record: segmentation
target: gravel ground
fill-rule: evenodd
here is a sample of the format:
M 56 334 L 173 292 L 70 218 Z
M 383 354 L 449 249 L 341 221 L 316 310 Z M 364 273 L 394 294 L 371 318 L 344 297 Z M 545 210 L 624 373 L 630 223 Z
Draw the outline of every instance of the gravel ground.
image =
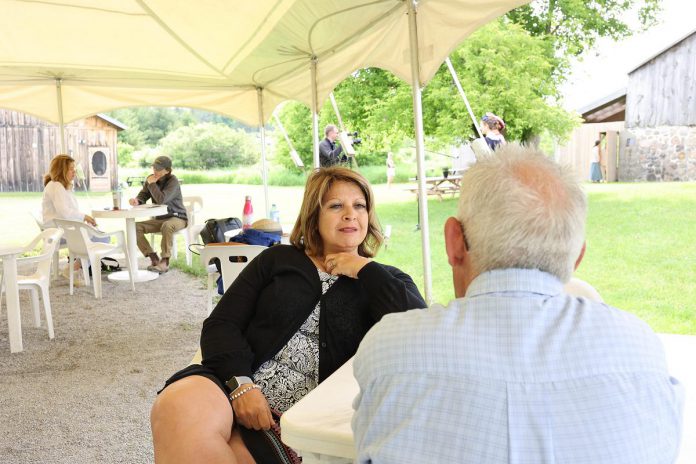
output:
M 103 300 L 95 300 L 90 287 L 78 287 L 73 296 L 69 295 L 67 280 L 61 277 L 53 281 L 50 292 L 56 339 L 49 340 L 42 310 L 42 326 L 34 328 L 29 291 L 20 291 L 24 352 L 10 354 L 4 299 L 0 317 L 0 463 L 145 463 L 153 461 L 149 417 L 149 411 L 157 391 L 172 373 L 188 364 L 197 348 L 201 326 L 205 315 L 205 289 L 199 280 L 176 270 L 171 270 L 154 281 L 137 284 L 134 294 L 126 284 L 103 281 Z

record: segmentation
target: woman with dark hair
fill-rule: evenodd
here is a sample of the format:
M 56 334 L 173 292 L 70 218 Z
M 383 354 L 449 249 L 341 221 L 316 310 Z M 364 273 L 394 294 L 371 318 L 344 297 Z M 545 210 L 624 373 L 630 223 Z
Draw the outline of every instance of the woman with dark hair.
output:
M 372 261 L 383 239 L 374 209 L 374 199 L 370 186 L 360 174 L 343 167 L 331 167 L 314 171 L 307 180 L 302 206 L 288 245 L 273 246 L 251 261 L 229 288 L 204 324 L 201 337 L 202 365 L 192 365 L 170 378 L 153 406 L 151 418 L 155 456 L 157 463 L 228 462 L 296 462 L 296 454 L 279 441 L 279 416 L 352 357 L 365 334 L 384 314 L 424 307 L 425 303 L 411 277 L 395 268 Z
M 482 119 L 482 128 L 485 136 L 485 140 L 492 152 L 500 146 L 506 143 L 505 139 L 501 132 L 505 127 L 504 121 L 499 117 L 492 113 L 488 112 Z
M 593 147 L 592 152 L 591 164 L 590 171 L 590 177 L 591 181 L 596 183 L 602 181 L 601 162 L 601 147 L 600 140 L 596 140 Z

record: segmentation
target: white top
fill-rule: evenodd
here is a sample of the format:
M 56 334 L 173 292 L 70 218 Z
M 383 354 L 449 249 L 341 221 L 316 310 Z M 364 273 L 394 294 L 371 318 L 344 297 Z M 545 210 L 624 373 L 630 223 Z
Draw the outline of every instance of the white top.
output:
M 42 203 L 42 218 L 44 227 L 55 227 L 54 218 L 80 221 L 84 220 L 85 214 L 79 211 L 79 206 L 76 198 L 71 190 L 66 190 L 61 183 L 54 181 L 50 181 L 44 188 Z
M 598 146 L 594 146 L 592 152 L 592 163 L 599 163 L 600 161 L 600 145 L 596 145 Z
M 353 420 L 358 463 L 401 464 L 427 462 L 440 463 L 581 464 L 649 464 L 674 462 L 679 450 L 683 386 L 669 376 L 661 343 L 649 327 L 633 315 L 591 300 L 566 294 L 560 281 L 537 270 L 508 269 L 483 273 L 471 283 L 464 298 L 453 300 L 448 307 L 439 306 L 384 316 L 365 336 L 354 359 L 354 373 L 361 390 L 354 403 L 356 410 Z

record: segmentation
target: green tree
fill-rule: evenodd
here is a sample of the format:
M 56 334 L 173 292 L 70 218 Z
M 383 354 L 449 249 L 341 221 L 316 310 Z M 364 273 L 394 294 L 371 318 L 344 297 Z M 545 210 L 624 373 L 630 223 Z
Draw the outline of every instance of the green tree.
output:
M 548 42 L 532 36 L 520 27 L 501 20 L 490 24 L 473 35 L 449 56 L 464 87 L 473 110 L 479 117 L 489 110 L 499 115 L 507 122 L 506 137 L 513 140 L 526 141 L 546 131 L 559 138 L 566 136 L 579 121 L 574 115 L 563 110 L 556 102 L 559 80 L 553 72 L 558 62 L 553 49 Z M 448 69 L 444 64 L 424 91 L 424 124 L 427 133 L 447 143 L 457 142 L 474 135 L 472 124 L 463 101 L 459 97 Z
M 308 168 L 313 167 L 312 134 L 311 114 L 309 109 L 304 105 L 297 102 L 287 102 L 280 111 L 279 116 L 287 133 L 304 164 Z M 280 130 L 275 130 L 275 163 L 290 169 L 296 169 L 295 165 L 290 156 L 290 149 L 283 135 Z
M 563 110 L 557 103 L 559 88 L 564 79 L 570 57 L 580 55 L 602 37 L 621 38 L 634 33 L 629 12 L 637 11 L 640 29 L 655 23 L 660 7 L 659 0 L 536 0 L 530 4 L 516 9 L 467 38 L 450 56 L 477 117 L 491 110 L 502 116 L 508 124 L 507 135 L 509 139 L 527 141 L 543 133 L 562 140 L 579 121 L 575 116 Z M 413 125 L 410 86 L 384 70 L 371 68 L 358 70 L 338 85 L 334 92 L 347 128 L 361 132 L 365 144 L 359 148 L 360 158 L 381 165 L 385 151 L 394 151 L 412 137 Z M 447 69 L 444 65 L 423 91 L 424 128 L 429 144 L 440 145 L 459 142 L 473 135 L 474 131 L 463 102 L 459 98 Z M 300 104 L 289 104 L 282 111 L 281 118 L 305 163 L 311 165 L 311 121 L 309 111 Z M 327 103 L 320 113 L 322 125 L 334 120 L 332 108 Z M 284 140 L 278 139 L 279 159 L 289 161 Z
M 258 158 L 257 142 L 252 135 L 240 129 L 232 129 L 223 124 L 204 123 L 191 126 L 183 126 L 173 131 L 160 141 L 160 151 L 172 158 L 174 164 L 182 168 L 193 169 L 206 169 L 230 167 L 253 164 Z
M 562 56 L 579 55 L 593 46 L 599 38 L 606 37 L 620 39 L 629 36 L 636 30 L 629 23 L 635 18 L 639 29 L 645 29 L 655 24 L 658 14 L 661 9 L 660 0 L 537 0 L 511 11 L 505 16 L 513 22 L 520 25 L 532 35 L 543 38 L 551 42 L 556 50 L 560 51 Z
M 134 160 L 133 153 L 135 150 L 133 146 L 127 143 L 121 142 L 117 142 L 118 159 L 118 163 L 120 167 L 124 167 L 128 166 L 132 164 Z

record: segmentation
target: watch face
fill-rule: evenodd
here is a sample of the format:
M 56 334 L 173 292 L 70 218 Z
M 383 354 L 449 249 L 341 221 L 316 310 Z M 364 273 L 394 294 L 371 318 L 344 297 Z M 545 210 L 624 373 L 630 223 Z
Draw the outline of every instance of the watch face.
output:
M 232 391 L 236 390 L 239 386 L 239 383 L 236 377 L 233 377 L 227 381 L 226 384 L 231 391 Z
M 248 377 L 244 376 L 238 376 L 240 377 L 235 376 L 230 379 L 226 382 L 225 382 L 229 389 L 230 387 L 231 391 L 233 391 L 240 387 L 242 385 L 248 383 L 253 383 L 252 379 Z

